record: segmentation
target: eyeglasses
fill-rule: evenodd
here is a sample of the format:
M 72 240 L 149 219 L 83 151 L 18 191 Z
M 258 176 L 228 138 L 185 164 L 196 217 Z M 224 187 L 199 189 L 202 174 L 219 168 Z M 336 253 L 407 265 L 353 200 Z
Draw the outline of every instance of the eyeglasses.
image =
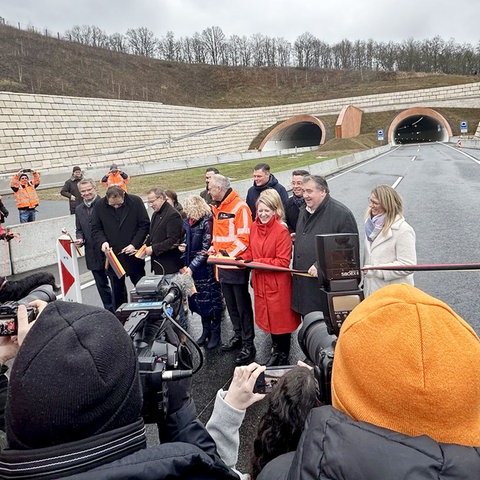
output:
M 162 197 L 155 197 L 155 199 L 151 200 L 147 200 L 147 202 L 150 206 L 151 205 L 157 200 Z
M 369 204 L 374 206 L 377 207 L 381 205 L 381 203 L 377 201 L 375 201 L 370 198 L 368 198 L 368 202 Z

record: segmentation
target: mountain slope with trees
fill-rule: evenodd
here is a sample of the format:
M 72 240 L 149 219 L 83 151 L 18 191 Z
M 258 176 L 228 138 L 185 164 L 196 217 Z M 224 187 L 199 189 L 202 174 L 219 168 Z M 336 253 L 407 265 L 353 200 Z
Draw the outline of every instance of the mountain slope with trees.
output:
M 309 34 L 304 34 L 290 47 L 288 59 L 280 60 L 279 47 L 285 43 L 257 35 L 241 42 L 246 50 L 252 63 L 244 66 L 240 60 L 234 62 L 227 59 L 232 58 L 233 39 L 219 41 L 220 32 L 213 27 L 189 39 L 176 39 L 170 31 L 164 39 L 155 39 L 147 29 L 128 30 L 127 35 L 116 34 L 108 36 L 94 27 L 76 27 L 62 36 L 53 37 L 47 32 L 41 34 L 32 29 L 27 31 L 0 23 L 0 90 L 5 91 L 160 102 L 168 104 L 215 108 L 250 107 L 308 102 L 327 99 L 460 84 L 480 81 L 477 75 L 452 74 L 438 73 L 438 68 L 426 67 L 426 52 L 422 57 L 419 52 L 429 50 L 427 44 L 406 42 L 394 50 L 394 44 L 380 44 L 373 42 L 350 42 L 346 40 L 335 46 L 327 46 Z M 411 58 L 410 70 L 419 62 L 424 65 L 426 71 L 398 71 L 395 62 L 399 64 L 400 58 Z M 469 62 L 463 64 L 471 74 L 477 58 L 466 45 L 462 50 L 463 58 L 470 57 Z M 381 50 L 386 49 L 385 58 L 396 59 L 391 71 L 378 61 Z M 184 52 L 202 50 L 201 62 L 194 56 L 188 62 Z M 437 44 L 444 47 L 448 44 L 437 39 Z M 460 47 L 452 44 L 451 49 L 457 51 Z M 177 56 L 171 59 L 171 52 L 177 52 Z M 361 59 L 370 62 L 367 68 Z M 197 50 L 192 50 L 196 39 Z M 218 47 L 214 54 L 213 43 Z

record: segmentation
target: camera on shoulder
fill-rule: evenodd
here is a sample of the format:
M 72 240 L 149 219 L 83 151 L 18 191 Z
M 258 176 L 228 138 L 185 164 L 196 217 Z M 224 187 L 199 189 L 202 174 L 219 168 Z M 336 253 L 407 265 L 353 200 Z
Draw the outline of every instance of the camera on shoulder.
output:
M 143 276 L 130 293 L 130 302 L 122 304 L 115 313 L 124 326 L 125 330 L 131 338 L 137 354 L 143 393 L 143 402 L 142 415 L 146 423 L 162 423 L 168 413 L 168 382 L 189 378 L 203 366 L 203 354 L 194 340 L 175 320 L 179 310 L 182 306 L 183 297 L 187 294 L 188 287 L 185 283 L 185 275 L 173 277 L 170 282 L 162 275 Z M 187 339 L 198 353 L 199 361 L 197 368 L 193 369 L 192 353 L 186 343 Z M 185 341 L 181 341 L 180 337 L 184 337 Z

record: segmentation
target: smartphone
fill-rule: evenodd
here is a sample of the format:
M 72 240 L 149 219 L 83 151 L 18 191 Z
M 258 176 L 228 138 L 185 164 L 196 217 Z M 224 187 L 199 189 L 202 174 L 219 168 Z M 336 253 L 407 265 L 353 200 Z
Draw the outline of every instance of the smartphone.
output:
M 278 382 L 282 376 L 290 370 L 296 366 L 294 364 L 289 366 L 267 367 L 265 371 L 260 374 L 256 381 L 253 392 L 256 393 L 267 394 L 271 392 L 274 387 Z
M 220 249 L 219 252 L 222 256 L 229 257 L 229 255 L 227 251 L 222 249 Z

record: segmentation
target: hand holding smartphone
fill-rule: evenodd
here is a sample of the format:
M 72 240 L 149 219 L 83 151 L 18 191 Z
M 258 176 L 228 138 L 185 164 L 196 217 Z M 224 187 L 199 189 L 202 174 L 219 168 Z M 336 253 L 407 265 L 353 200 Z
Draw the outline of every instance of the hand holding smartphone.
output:
M 274 387 L 278 382 L 282 376 L 290 370 L 296 366 L 290 365 L 288 366 L 283 366 L 267 367 L 266 370 L 259 375 L 256 381 L 253 392 L 256 393 L 267 394 L 271 392 Z

